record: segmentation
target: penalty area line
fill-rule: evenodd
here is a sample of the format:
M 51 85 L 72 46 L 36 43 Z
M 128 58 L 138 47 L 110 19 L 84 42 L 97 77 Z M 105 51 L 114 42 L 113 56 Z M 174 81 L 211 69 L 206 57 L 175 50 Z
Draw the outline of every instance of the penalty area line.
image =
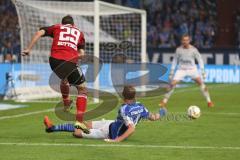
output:
M 0 117 L 0 121 L 1 120 L 16 118 L 23 117 L 33 115 L 49 112 L 54 111 L 54 109 L 45 109 L 47 110 L 43 110 L 31 112 L 20 114 L 15 115 L 5 116 Z M 175 94 L 181 93 L 187 91 L 193 91 L 199 89 L 199 87 L 195 86 L 197 87 L 193 87 L 180 90 L 175 91 Z M 225 112 L 221 113 L 213 113 L 210 112 L 206 114 L 210 114 L 215 115 L 213 114 L 220 115 L 239 115 L 240 113 L 226 113 L 228 112 L 224 113 Z M 227 84 L 225 85 L 209 86 L 209 88 L 220 88 L 228 86 L 235 86 L 232 84 Z M 155 96 L 151 97 L 145 97 L 142 99 L 155 99 L 161 97 L 159 96 Z M 180 111 L 179 113 L 181 113 Z
M 189 86 L 191 87 L 187 87 L 181 88 L 176 90 L 173 94 L 177 94 L 185 92 L 190 92 L 199 90 L 200 93 L 200 87 L 198 86 Z M 225 84 L 221 85 L 217 85 L 209 86 L 208 89 L 222 88 L 228 86 L 234 86 L 234 84 Z M 143 99 L 157 99 L 162 97 L 163 96 L 164 96 L 164 94 L 162 95 L 153 96 L 149 97 L 140 97 Z
M 0 145 L 11 146 L 50 146 L 63 147 L 67 146 L 78 147 L 98 147 L 102 148 L 107 147 L 126 148 L 154 148 L 173 149 L 205 149 L 222 150 L 240 150 L 240 147 L 226 146 L 193 146 L 175 145 L 144 145 L 118 144 L 90 144 L 72 143 L 10 143 L 12 142 L 5 143 L 1 143 L 0 141 Z

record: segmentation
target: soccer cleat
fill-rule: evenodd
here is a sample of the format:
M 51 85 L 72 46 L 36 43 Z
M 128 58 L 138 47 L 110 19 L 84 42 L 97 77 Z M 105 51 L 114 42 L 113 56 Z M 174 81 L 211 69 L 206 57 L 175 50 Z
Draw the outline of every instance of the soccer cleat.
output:
M 63 110 L 64 112 L 68 112 L 72 109 L 72 105 L 71 105 L 73 102 L 73 100 L 65 99 L 67 100 L 63 100 L 64 107 Z
M 166 116 L 167 112 L 167 109 L 165 107 L 161 107 L 159 111 L 160 117 Z
M 214 107 L 214 103 L 212 102 L 208 102 L 208 107 L 210 108 Z
M 53 124 L 48 117 L 49 116 L 45 116 L 44 119 L 44 124 L 46 128 L 46 132 L 50 133 L 48 132 L 54 132 L 52 130 Z
M 90 132 L 90 131 L 84 123 L 80 122 L 77 121 L 74 125 L 75 128 L 77 129 L 81 129 L 85 134 L 89 134 Z

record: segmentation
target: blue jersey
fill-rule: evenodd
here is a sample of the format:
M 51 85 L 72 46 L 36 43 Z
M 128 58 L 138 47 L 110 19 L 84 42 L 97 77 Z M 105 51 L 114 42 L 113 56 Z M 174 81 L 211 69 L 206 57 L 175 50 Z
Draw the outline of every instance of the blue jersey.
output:
M 128 129 L 128 125 L 131 124 L 135 126 L 136 126 L 138 122 L 142 119 L 146 119 L 149 117 L 149 113 L 147 109 L 140 103 L 134 102 L 136 103 L 128 104 L 123 104 L 120 108 L 118 112 L 118 115 L 115 121 L 110 125 L 109 130 L 109 138 L 114 139 L 120 136 Z

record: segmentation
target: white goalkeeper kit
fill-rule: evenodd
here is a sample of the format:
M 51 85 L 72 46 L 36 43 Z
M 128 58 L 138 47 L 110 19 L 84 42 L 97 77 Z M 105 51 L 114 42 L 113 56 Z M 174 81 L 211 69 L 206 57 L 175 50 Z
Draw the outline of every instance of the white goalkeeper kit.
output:
M 187 76 L 192 78 L 193 79 L 194 79 L 200 76 L 200 75 L 197 69 L 197 66 L 195 62 L 196 59 L 200 67 L 201 71 L 204 71 L 204 65 L 203 61 L 199 52 L 195 47 L 191 45 L 189 48 L 185 48 L 182 46 L 181 46 L 176 49 L 176 53 L 174 56 L 174 57 L 171 68 L 171 72 L 173 73 L 177 65 L 178 65 L 177 70 L 173 78 L 175 80 L 182 80 Z

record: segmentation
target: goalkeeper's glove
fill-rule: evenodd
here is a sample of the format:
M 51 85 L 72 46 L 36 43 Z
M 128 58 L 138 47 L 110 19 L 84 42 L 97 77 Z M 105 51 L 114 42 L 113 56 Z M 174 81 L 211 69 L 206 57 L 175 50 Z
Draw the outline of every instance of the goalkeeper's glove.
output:
M 203 68 L 201 72 L 202 74 L 202 78 L 205 79 L 206 79 L 206 74 Z
M 166 116 L 167 114 L 167 109 L 165 107 L 161 107 L 159 111 L 160 117 Z

